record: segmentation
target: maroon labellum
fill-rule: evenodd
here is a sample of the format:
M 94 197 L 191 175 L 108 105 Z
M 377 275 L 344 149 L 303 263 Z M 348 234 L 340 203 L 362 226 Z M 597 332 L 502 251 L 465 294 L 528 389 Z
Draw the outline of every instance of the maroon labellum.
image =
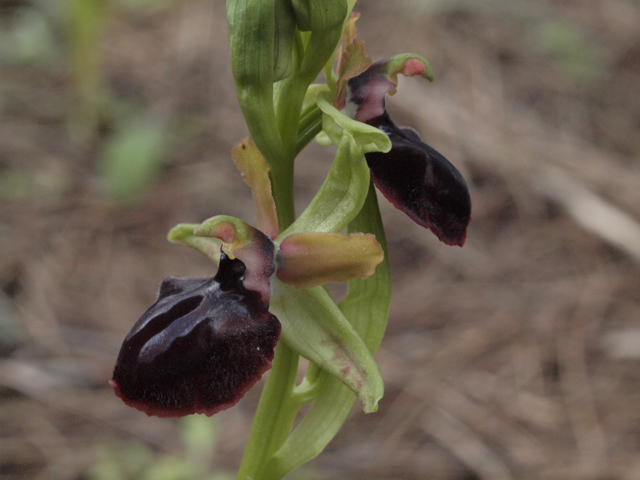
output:
M 279 320 L 268 311 L 268 304 L 259 293 L 248 290 L 242 284 L 246 268 L 240 260 L 233 259 L 222 253 L 219 269 L 215 277 L 206 279 L 187 279 L 169 278 L 162 283 L 157 301 L 137 321 L 125 339 L 118 357 L 111 382 L 116 394 L 126 403 L 150 415 L 162 417 L 177 417 L 195 413 L 210 415 L 235 405 L 270 367 L 281 329 Z
M 391 140 L 392 148 L 389 153 L 373 152 L 365 154 L 374 184 L 393 205 L 404 212 L 417 223 L 432 230 L 440 240 L 449 245 L 463 245 L 466 238 L 466 229 L 470 220 L 471 204 L 469 192 L 465 180 L 457 169 L 445 158 L 430 146 L 421 141 L 416 132 L 410 129 L 396 127 L 386 112 L 382 115 L 368 122 L 386 133 Z
M 423 61 L 404 55 L 372 64 L 364 73 L 349 79 L 347 101 L 344 111 L 357 120 L 380 129 L 390 137 L 392 148 L 388 153 L 374 152 L 365 154 L 373 182 L 389 201 L 419 224 L 432 230 L 440 240 L 449 245 L 463 245 L 466 238 L 466 229 L 470 221 L 471 203 L 467 184 L 458 170 L 442 155 L 421 140 L 414 130 L 397 127 L 388 115 L 385 106 L 385 93 L 395 92 L 397 74 L 429 76 L 426 65 Z

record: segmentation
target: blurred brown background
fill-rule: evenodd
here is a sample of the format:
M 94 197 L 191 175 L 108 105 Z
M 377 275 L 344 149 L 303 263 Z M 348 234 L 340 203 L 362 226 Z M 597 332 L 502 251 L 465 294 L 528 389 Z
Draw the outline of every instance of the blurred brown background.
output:
M 388 332 L 377 355 L 387 386 L 379 413 L 366 416 L 357 408 L 326 452 L 291 479 L 640 479 L 640 2 L 636 0 L 370 0 L 359 2 L 359 35 L 373 60 L 410 50 L 431 60 L 437 82 L 401 78 L 399 93 L 387 102 L 396 122 L 411 126 L 463 171 L 472 192 L 473 220 L 464 249 L 447 247 L 381 199 L 393 271 L 394 297 Z M 260 389 L 255 388 L 234 408 L 208 419 L 200 417 L 179 421 L 151 418 L 122 404 L 107 385 L 123 335 L 151 302 L 162 277 L 212 274 L 212 267 L 196 253 L 165 242 L 166 232 L 178 222 L 197 222 L 222 212 L 255 222 L 250 195 L 230 160 L 230 147 L 246 134 L 229 71 L 223 1 L 217 0 L 65 0 L 0 0 L 0 479 L 226 479 L 237 468 Z M 297 163 L 298 213 L 304 208 L 328 169 L 333 153 L 312 143 Z

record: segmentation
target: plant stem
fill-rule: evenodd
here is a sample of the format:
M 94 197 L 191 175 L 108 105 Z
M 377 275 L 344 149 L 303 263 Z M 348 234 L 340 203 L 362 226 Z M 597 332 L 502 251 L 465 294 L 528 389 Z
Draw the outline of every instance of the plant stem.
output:
M 278 450 L 288 437 L 300 405 L 292 396 L 296 380 L 299 357 L 281 340 L 276 347 L 271 369 L 266 380 L 254 418 L 244 454 L 236 480 L 278 480 L 276 479 L 263 477 L 265 465 L 271 456 Z M 281 161 L 272 163 L 270 172 L 273 195 L 276 205 L 280 232 L 284 230 L 295 220 L 295 209 L 293 191 L 293 168 L 294 158 L 281 158 Z
M 295 383 L 299 357 L 283 342 L 278 342 L 271 370 L 265 383 L 253 422 L 243 459 L 236 480 L 262 480 L 263 471 L 268 459 L 279 449 L 289 435 L 294 420 L 297 413 L 297 408 L 292 408 L 291 396 Z M 278 480 L 273 478 L 267 479 L 263 480 Z
M 273 194 L 276 206 L 279 228 L 282 233 L 295 219 L 295 207 L 293 193 L 293 173 L 294 175 L 293 161 L 283 157 L 282 161 L 271 164 L 270 176 Z

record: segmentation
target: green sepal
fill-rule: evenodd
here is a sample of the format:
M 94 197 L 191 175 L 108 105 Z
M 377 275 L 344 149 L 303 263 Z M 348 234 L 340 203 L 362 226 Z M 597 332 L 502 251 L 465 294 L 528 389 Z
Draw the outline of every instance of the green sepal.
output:
M 169 231 L 167 238 L 169 242 L 191 247 L 195 249 L 204 255 L 217 265 L 219 264 L 221 240 L 214 238 L 196 236 L 193 231 L 201 225 L 199 224 L 178 224 Z
M 316 364 L 348 386 L 362 402 L 364 411 L 368 413 L 377 410 L 377 403 L 383 395 L 383 381 L 378 367 L 367 347 L 341 312 L 323 287 L 302 290 L 286 285 L 274 277 L 271 282 L 272 288 L 270 311 L 277 316 L 282 325 L 281 337 L 293 351 Z
M 305 115 L 305 110 L 316 106 L 317 98 L 318 94 L 322 92 L 329 92 L 329 88 L 327 84 L 311 84 L 307 89 L 304 98 L 302 106 L 303 112 L 301 115 L 302 119 Z
M 316 378 L 314 369 L 310 368 L 313 378 L 302 380 L 312 385 L 306 388 L 320 391 L 310 409 L 295 428 L 281 447 L 271 458 L 265 468 L 266 478 L 281 478 L 295 468 L 317 456 L 335 436 L 351 411 L 357 397 L 341 382 L 324 371 Z M 385 259 L 376 269 L 376 273 L 365 280 L 355 279 L 349 282 L 347 298 L 339 304 L 340 309 L 372 352 L 376 351 L 382 339 L 388 318 L 391 295 L 391 279 L 385 239 L 374 188 L 371 184 L 367 199 L 361 211 L 348 228 L 349 232 L 360 231 L 375 234 L 385 252 Z
M 288 236 L 281 242 L 277 258 L 277 276 L 280 281 L 299 288 L 309 288 L 325 284 L 329 282 L 346 282 L 356 277 L 366 278 L 373 274 L 377 265 L 384 259 L 383 251 L 373 235 L 360 233 L 345 235 L 341 233 L 327 233 L 307 232 Z

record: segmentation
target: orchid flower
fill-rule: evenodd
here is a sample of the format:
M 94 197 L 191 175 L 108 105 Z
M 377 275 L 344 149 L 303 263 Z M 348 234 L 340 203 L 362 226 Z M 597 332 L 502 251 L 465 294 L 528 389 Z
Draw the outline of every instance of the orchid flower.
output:
M 373 183 L 394 206 L 404 212 L 417 223 L 433 231 L 440 240 L 449 245 L 463 246 L 466 238 L 466 230 L 470 221 L 471 203 L 467 185 L 459 171 L 443 156 L 421 140 L 418 134 L 413 129 L 397 127 L 385 109 L 385 94 L 395 94 L 398 82 L 398 74 L 409 76 L 420 76 L 430 81 L 434 79 L 431 67 L 425 59 L 415 54 L 403 54 L 373 63 L 364 53 L 363 44 L 355 39 L 355 23 L 359 15 L 355 14 L 350 17 L 338 54 L 338 77 L 333 105 L 339 112 L 327 107 L 327 94 L 320 95 L 318 101 L 320 108 L 335 119 L 341 114 L 385 132 L 391 142 L 391 148 L 387 151 L 372 151 L 365 154 Z
M 281 321 L 269 310 L 273 287 L 279 305 L 288 298 L 299 318 L 293 318 L 283 309 L 278 311 L 291 346 L 338 377 L 360 395 L 367 409 L 373 409 L 381 395 L 381 381 L 377 367 L 365 345 L 342 316 L 333 321 L 320 321 L 315 314 L 313 297 L 306 298 L 286 285 L 307 289 L 333 281 L 347 281 L 355 277 L 365 278 L 371 275 L 383 258 L 382 249 L 373 235 L 306 232 L 278 236 L 277 216 L 268 175 L 268 166 L 253 143 L 248 138 L 234 148 L 233 157 L 256 198 L 260 228 L 270 235 L 233 217 L 215 216 L 199 225 L 180 224 L 169 233 L 169 240 L 196 248 L 220 266 L 213 278 L 197 279 L 169 278 L 162 283 L 157 300 L 137 321 L 125 339 L 117 360 L 111 384 L 123 402 L 150 415 L 172 417 L 195 413 L 210 415 L 235 405 L 270 366 L 281 329 Z

